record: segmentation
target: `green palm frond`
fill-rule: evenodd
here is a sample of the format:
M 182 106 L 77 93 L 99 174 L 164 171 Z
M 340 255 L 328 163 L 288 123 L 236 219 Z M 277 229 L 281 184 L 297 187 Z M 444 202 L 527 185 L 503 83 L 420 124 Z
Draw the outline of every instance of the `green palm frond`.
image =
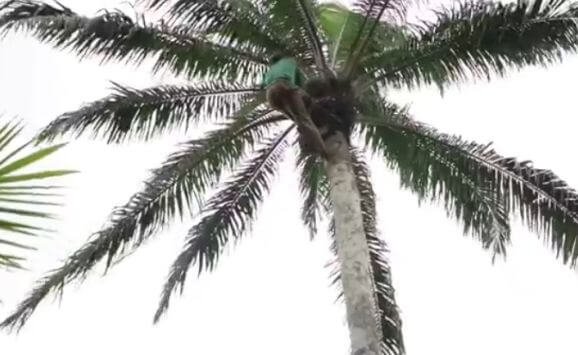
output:
M 301 211 L 301 218 L 305 227 L 309 230 L 311 240 L 317 233 L 317 227 L 322 215 L 327 209 L 329 190 L 329 185 L 325 173 L 325 169 L 322 159 L 316 155 L 301 152 L 297 160 L 297 171 L 300 171 L 300 192 L 303 199 L 303 203 Z
M 15 268 L 21 268 L 24 258 L 15 254 L 18 250 L 27 249 L 33 249 L 26 240 L 22 241 L 22 237 L 37 235 L 49 231 L 43 226 L 39 225 L 40 221 L 44 224 L 47 219 L 53 219 L 54 215 L 47 210 L 47 207 L 58 205 L 54 200 L 59 195 L 49 192 L 58 186 L 44 185 L 44 181 L 73 173 L 73 171 L 65 170 L 44 170 L 32 172 L 28 170 L 61 149 L 64 145 L 57 145 L 30 151 L 31 141 L 16 148 L 13 146 L 23 130 L 20 124 L 12 122 L 0 124 L 0 230 L 2 234 L 0 238 L 0 267 Z
M 138 23 L 125 14 L 118 11 L 110 12 L 91 18 L 81 16 L 62 6 L 53 6 L 30 0 L 9 1 L 0 12 L 0 35 L 10 32 L 25 31 L 31 33 L 42 42 L 50 44 L 58 48 L 71 50 L 82 58 L 91 57 L 100 57 L 103 62 L 120 61 L 127 63 L 140 64 L 146 59 L 154 59 L 155 63 L 154 70 L 167 69 L 178 75 L 183 75 L 188 78 L 202 78 L 209 75 L 214 79 L 234 79 L 240 76 L 249 79 L 258 80 L 263 71 L 266 61 L 261 53 L 230 44 L 226 46 L 213 42 L 205 37 L 177 27 L 170 28 L 163 24 L 151 25 L 143 20 Z
M 186 128 L 197 123 L 202 119 L 221 120 L 225 117 L 229 117 L 235 112 L 241 109 L 243 104 L 254 105 L 264 102 L 264 97 L 258 96 L 258 89 L 214 81 L 195 85 L 179 86 L 161 86 L 140 90 L 114 84 L 114 93 L 103 99 L 91 103 L 75 111 L 64 113 L 43 129 L 38 138 L 43 141 L 50 141 L 64 134 L 74 134 L 78 136 L 89 130 L 96 137 L 101 136 L 109 142 L 121 142 L 125 140 L 135 138 L 147 140 L 162 134 L 181 128 Z M 248 99 L 258 99 L 256 103 Z
M 213 270 L 230 238 L 238 239 L 249 229 L 252 221 L 256 216 L 258 207 L 263 200 L 264 196 L 270 189 L 271 180 L 275 173 L 287 147 L 287 136 L 295 126 L 292 126 L 266 143 L 264 147 L 256 151 L 253 156 L 229 182 L 225 183 L 223 189 L 207 202 L 203 209 L 207 214 L 189 231 L 185 247 L 172 266 L 169 276 L 163 290 L 159 306 L 154 318 L 155 322 L 159 320 L 163 313 L 168 309 L 171 296 L 177 288 L 183 289 L 188 271 L 192 264 L 197 264 L 199 274 L 205 270 Z
M 250 115 L 237 118 L 223 128 L 210 133 L 203 138 L 187 142 L 182 146 L 180 151 L 170 156 L 163 166 L 153 171 L 152 175 L 145 184 L 144 190 L 136 194 L 123 206 L 114 210 L 106 227 L 92 236 L 91 240 L 69 257 L 63 265 L 40 280 L 36 287 L 18 307 L 0 326 L 10 328 L 21 328 L 39 303 L 50 293 L 60 290 L 67 283 L 83 277 L 102 260 L 106 258 L 106 268 L 110 267 L 114 259 L 129 249 L 137 248 L 176 216 L 190 215 L 197 201 L 201 200 L 205 191 L 216 183 L 223 172 L 234 167 L 271 126 L 284 118 L 265 112 L 255 112 Z
M 575 267 L 578 259 L 577 237 L 578 233 L 578 194 L 561 179 L 551 171 L 536 168 L 528 161 L 518 161 L 514 158 L 504 157 L 495 152 L 488 144 L 484 145 L 464 140 L 460 137 L 443 134 L 419 122 L 408 120 L 394 123 L 382 121 L 376 125 L 374 120 L 369 124 L 381 127 L 392 127 L 386 130 L 395 130 L 412 137 L 413 144 L 418 144 L 441 153 L 448 163 L 468 173 L 469 180 L 489 195 L 487 203 L 494 203 L 495 217 L 487 216 L 498 221 L 505 218 L 507 210 L 519 214 L 523 223 L 533 231 L 544 237 L 546 241 L 565 264 Z M 502 248 L 497 240 L 491 247 L 498 251 Z M 504 234 L 502 244 L 508 244 L 507 234 Z M 470 203 L 477 198 L 473 194 L 469 199 Z M 382 134 L 377 134 L 367 138 L 371 140 Z M 502 223 L 506 229 L 506 219 Z
M 272 29 L 276 32 L 284 34 L 284 41 L 285 45 L 284 52 L 295 57 L 302 65 L 304 70 L 309 74 L 314 73 L 324 72 L 326 65 L 326 59 L 323 40 L 319 31 L 317 13 L 317 0 L 269 0 L 263 2 L 265 12 L 270 19 Z
M 153 71 L 168 71 L 194 82 L 188 85 L 136 89 L 115 84 L 113 94 L 60 116 L 40 133 L 39 139 L 47 142 L 65 134 L 80 135 L 88 132 L 114 143 L 134 138 L 147 140 L 164 133 L 210 121 L 222 125 L 202 138 L 188 141 L 151 174 L 144 187 L 124 205 L 114 209 L 107 224 L 56 269 L 46 275 L 0 327 L 20 329 L 45 297 L 62 289 L 66 284 L 83 278 L 102 261 L 107 270 L 116 260 L 139 247 L 175 218 L 194 215 L 199 220 L 188 233 L 184 248 L 170 270 L 155 317 L 156 322 L 167 309 L 173 293 L 183 287 L 191 266 L 200 272 L 214 269 L 225 248 L 249 230 L 287 148 L 293 126 L 273 131 L 286 117 L 266 108 L 263 89 L 254 87 L 267 68 L 269 55 L 279 52 L 294 56 L 309 79 L 337 75 L 339 80 L 312 80 L 307 87 L 322 92 L 317 96 L 342 122 L 358 113 L 357 129 L 369 149 L 381 155 L 400 175 L 402 186 L 414 192 L 420 201 L 436 201 L 493 255 L 505 255 L 510 241 L 510 216 L 516 212 L 524 223 L 543 237 L 566 264 L 578 265 L 578 194 L 552 172 L 499 155 L 488 145 L 482 145 L 439 132 L 412 119 L 406 110 L 384 100 L 386 89 L 434 84 L 441 88 L 467 80 L 505 75 L 508 70 L 553 63 L 578 48 L 578 7 L 568 0 L 522 0 L 507 4 L 470 1 L 435 12 L 436 20 L 403 27 L 397 20 L 404 19 L 411 0 L 354 0 L 352 9 L 313 0 L 143 0 L 151 11 L 167 10 L 166 17 L 155 23 L 114 10 L 87 18 L 60 4 L 50 5 L 34 0 L 0 1 L 0 36 L 15 32 L 30 33 L 44 43 L 73 52 L 81 58 L 96 57 L 104 62 L 153 63 Z M 361 150 L 351 149 L 351 162 L 359 192 L 364 232 L 368 248 L 384 355 L 402 355 L 405 351 L 386 245 L 378 236 L 375 195 L 369 169 Z M 39 180 L 64 175 L 69 171 L 28 172 L 20 171 L 58 150 L 60 146 L 41 149 L 18 159 L 26 145 L 0 159 L 0 230 L 23 235 L 40 233 L 43 229 L 27 220 L 51 216 L 40 207 L 53 205 L 45 186 L 31 184 Z M 304 143 L 296 160 L 302 203 L 301 218 L 313 237 L 322 217 L 332 212 L 323 158 L 308 154 Z M 27 248 L 28 243 L 1 236 L 0 266 L 19 267 L 21 259 L 3 250 Z M 0 152 L 19 132 L 17 125 L 0 126 Z M 218 192 L 204 204 L 205 193 L 216 187 Z M 333 275 L 334 282 L 340 281 L 339 269 Z M 1 216 L 24 218 L 18 222 Z M 229 180 L 222 177 L 233 170 Z
M 381 21 L 387 10 L 392 10 L 403 17 L 405 1 L 401 0 L 355 0 L 354 6 L 363 16 L 363 21 L 358 29 L 353 42 L 351 52 L 349 53 L 344 75 L 349 78 L 353 74 L 361 59 L 365 56 L 367 47 L 372 41 L 376 32 L 381 26 Z
M 317 6 L 317 1 L 313 0 L 291 0 L 299 11 L 302 24 L 305 34 L 302 38 L 306 39 L 317 68 L 320 72 L 328 74 L 328 67 L 326 61 L 325 54 L 318 30 L 319 25 L 315 9 Z
M 410 190 L 416 194 L 420 202 L 427 200 L 442 204 L 448 216 L 454 218 L 463 225 L 464 234 L 470 234 L 479 239 L 485 249 L 490 250 L 494 259 L 497 255 L 505 256 L 507 247 L 510 243 L 510 230 L 509 220 L 510 206 L 495 190 L 490 177 L 482 178 L 467 165 L 460 164 L 448 156 L 447 148 L 431 142 L 418 135 L 409 133 L 404 127 L 410 127 L 415 123 L 405 109 L 385 103 L 378 112 L 364 112 L 361 122 L 367 144 L 385 158 L 390 167 L 399 173 L 401 186 Z
M 347 60 L 354 51 L 355 47 L 359 41 L 364 27 L 369 19 L 365 17 L 362 13 L 355 12 L 344 6 L 332 3 L 325 3 L 318 6 L 320 29 L 328 40 L 329 54 L 332 66 L 339 71 L 345 71 Z M 395 48 L 405 42 L 406 35 L 399 26 L 381 21 L 375 23 L 376 26 L 373 35 L 367 38 L 367 43 L 360 59 L 375 56 L 388 49 Z M 364 73 L 364 67 L 362 66 L 353 66 L 354 73 Z
M 540 65 L 544 66 L 560 61 L 564 53 L 575 52 L 578 44 L 578 7 L 567 0 L 532 0 L 506 4 L 490 2 L 467 2 L 448 9 L 437 11 L 437 20 L 433 22 L 425 22 L 415 29 L 415 35 L 399 48 L 386 51 L 381 55 L 363 63 L 371 71 L 371 80 L 387 85 L 412 87 L 420 85 L 435 84 L 441 88 L 473 78 L 489 78 L 493 75 L 503 76 L 511 69 L 517 69 L 530 65 Z
M 352 6 L 354 10 L 362 14 L 368 21 L 375 20 L 379 21 L 383 19 L 387 20 L 387 22 L 392 22 L 396 19 L 404 19 L 405 13 L 411 2 L 407 0 L 354 0 Z
M 174 2 L 167 0 L 147 0 L 148 8 L 155 10 L 169 6 L 168 13 L 169 22 L 180 25 L 192 31 L 210 35 L 217 35 L 225 46 L 233 43 L 242 44 L 248 48 L 257 49 L 261 52 L 265 51 L 271 53 L 285 48 L 282 34 L 275 32 L 272 27 L 271 22 L 263 11 L 263 7 L 251 0 L 178 0 Z

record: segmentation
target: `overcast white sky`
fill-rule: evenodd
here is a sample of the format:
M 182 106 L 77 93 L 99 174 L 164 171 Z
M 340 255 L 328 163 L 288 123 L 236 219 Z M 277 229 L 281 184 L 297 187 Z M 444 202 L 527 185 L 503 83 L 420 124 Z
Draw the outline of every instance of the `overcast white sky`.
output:
M 19 336 L 0 334 L 2 354 L 19 355 L 40 354 L 83 355 L 155 353 L 219 355 L 232 354 L 279 355 L 348 354 L 348 340 L 342 304 L 333 302 L 337 293 L 329 286 L 328 271 L 324 266 L 330 258 L 327 238 L 322 234 L 312 243 L 300 223 L 296 179 L 292 172 L 293 160 L 288 159 L 254 229 L 220 264 L 215 273 L 188 281 L 184 296 L 176 299 L 166 318 L 154 328 L 151 321 L 165 273 L 181 247 L 189 223 L 176 224 L 102 278 L 96 273 L 82 285 L 67 287 L 61 304 L 45 301 Z M 513 227 L 514 243 L 507 261 L 493 266 L 488 255 L 436 206 L 418 207 L 414 196 L 399 189 L 396 175 L 375 161 L 372 165 L 375 185 L 379 195 L 378 207 L 380 228 L 390 247 L 397 297 L 402 310 L 408 355 L 451 355 L 576 354 L 575 328 L 578 317 L 578 276 L 555 259 L 537 238 L 517 223 Z M 578 57 L 548 70 L 530 69 L 512 75 L 507 79 L 456 88 L 442 98 L 433 90 L 394 94 L 398 102 L 411 103 L 413 115 L 444 130 L 483 142 L 494 141 L 501 153 L 534 160 L 537 166 L 552 169 L 574 186 L 578 186 L 575 131 Z M 6 315 L 30 288 L 34 280 L 84 242 L 104 222 L 111 208 L 126 201 L 146 176 L 185 136 L 181 133 L 156 142 L 119 147 L 86 140 L 73 143 L 52 160 L 53 165 L 82 170 L 80 174 L 67 178 L 67 197 L 57 235 L 34 243 L 41 249 L 30 259 L 30 273 L 0 273 L 0 316 Z M 30 134 L 61 113 L 108 94 L 109 80 L 140 87 L 162 83 L 163 77 L 152 78 L 147 71 L 116 65 L 98 66 L 96 61 L 79 62 L 74 56 L 60 53 L 23 37 L 10 37 L 0 43 L 0 111 L 27 119 Z M 64 4 L 89 15 L 101 7 L 116 7 L 121 1 L 62 0 Z

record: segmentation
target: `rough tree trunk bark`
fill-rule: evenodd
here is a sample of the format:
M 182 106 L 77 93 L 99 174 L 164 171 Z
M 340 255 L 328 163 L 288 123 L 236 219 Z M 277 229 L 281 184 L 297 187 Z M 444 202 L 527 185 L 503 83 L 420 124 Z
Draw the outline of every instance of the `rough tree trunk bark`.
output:
M 381 338 L 377 321 L 377 313 L 369 254 L 363 224 L 360 202 L 360 197 L 351 163 L 351 157 L 348 143 L 344 136 L 339 133 L 329 138 L 326 143 L 330 156 L 326 164 L 326 172 L 331 188 L 330 194 L 334 210 L 335 228 L 336 239 L 345 301 L 347 312 L 347 320 L 350 333 L 352 355 L 379 355 L 380 344 Z

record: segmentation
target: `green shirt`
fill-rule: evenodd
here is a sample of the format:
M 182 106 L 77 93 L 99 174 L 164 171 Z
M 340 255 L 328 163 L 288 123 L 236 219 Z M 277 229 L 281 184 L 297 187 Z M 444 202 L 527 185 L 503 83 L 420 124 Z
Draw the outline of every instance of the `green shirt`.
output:
M 287 80 L 291 86 L 295 88 L 300 87 L 304 84 L 304 78 L 302 73 L 299 68 L 295 59 L 291 58 L 283 58 L 271 66 L 269 70 L 265 74 L 263 80 L 263 86 L 266 88 L 273 84 L 279 80 Z

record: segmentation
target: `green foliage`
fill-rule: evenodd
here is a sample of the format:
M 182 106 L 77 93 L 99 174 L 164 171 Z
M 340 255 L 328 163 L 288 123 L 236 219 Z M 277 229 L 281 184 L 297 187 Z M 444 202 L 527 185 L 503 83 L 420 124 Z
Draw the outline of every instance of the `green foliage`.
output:
M 184 143 L 179 152 L 172 154 L 162 166 L 154 171 L 146 183 L 144 190 L 133 195 L 125 205 L 114 210 L 106 227 L 92 236 L 91 240 L 69 257 L 63 265 L 40 280 L 37 286 L 19 306 L 17 311 L 0 325 L 2 327 L 20 328 L 26 321 L 42 299 L 52 292 L 60 291 L 66 283 L 83 277 L 102 260 L 106 260 L 107 269 L 116 258 L 126 253 L 127 249 L 135 249 L 176 217 L 188 215 L 193 212 L 196 201 L 200 200 L 206 190 L 212 187 L 226 169 L 234 168 L 243 157 L 263 135 L 271 125 L 279 121 L 279 117 L 271 114 L 267 111 L 249 116 L 239 117 L 224 127 L 210 133 L 206 137 Z
M 318 224 L 323 214 L 329 210 L 328 203 L 329 187 L 322 159 L 319 156 L 305 153 L 302 150 L 297 161 L 297 170 L 300 171 L 300 190 L 303 200 L 303 204 L 301 214 L 302 221 L 309 231 L 312 240 L 317 233 Z
M 330 40 L 328 44 L 332 65 L 338 67 L 344 67 L 344 62 L 353 49 L 354 43 L 360 34 L 365 18 L 361 13 L 352 12 L 348 8 L 332 3 L 325 3 L 318 6 L 318 13 L 320 25 L 323 31 Z M 393 48 L 405 40 L 405 35 L 402 30 L 391 24 L 380 22 L 377 26 L 372 37 L 370 38 L 364 54 L 366 56 L 376 55 L 386 49 Z M 361 67 L 356 70 L 364 70 Z
M 209 83 L 185 86 L 161 86 L 140 90 L 124 87 L 118 84 L 114 84 L 115 93 L 103 99 L 91 103 L 75 111 L 65 113 L 49 124 L 39 135 L 39 140 L 52 140 L 66 133 L 74 133 L 79 136 L 88 130 L 95 137 L 100 136 L 105 137 L 109 143 L 135 139 L 149 139 L 184 127 L 185 129 L 203 119 L 221 120 L 231 115 L 238 110 L 251 99 L 255 100 L 259 103 L 263 102 L 264 98 L 257 95 L 257 89 L 232 84 L 209 82 Z
M 577 51 L 577 8 L 567 0 L 535 0 L 504 4 L 471 1 L 436 11 L 436 19 L 411 26 L 402 23 L 411 2 L 402 0 L 356 0 L 352 11 L 336 4 L 321 4 L 314 0 L 147 0 L 147 11 L 167 10 L 164 20 L 154 23 L 116 11 L 106 11 L 94 17 L 82 16 L 65 7 L 28 0 L 0 1 L 0 34 L 23 31 L 57 48 L 69 50 L 80 56 L 136 64 L 152 61 L 154 71 L 167 70 L 193 84 L 135 89 L 116 84 L 112 95 L 60 116 L 40 133 L 40 140 L 52 140 L 66 134 L 79 135 L 89 132 L 112 143 L 135 139 L 149 139 L 164 133 L 206 122 L 223 124 L 202 138 L 187 142 L 159 168 L 154 170 L 141 191 L 112 213 L 108 224 L 54 271 L 46 276 L 0 327 L 20 328 L 46 296 L 62 289 L 64 285 L 85 275 L 104 259 L 107 266 L 143 243 L 177 217 L 194 215 L 199 221 L 190 230 L 185 247 L 171 269 L 155 319 L 167 309 L 172 293 L 183 286 L 190 266 L 196 266 L 199 272 L 213 269 L 228 242 L 242 237 L 255 218 L 283 152 L 288 148 L 287 135 L 291 127 L 273 138 L 268 132 L 287 117 L 266 108 L 262 88 L 256 88 L 271 55 L 279 52 L 295 56 L 305 72 L 324 87 L 336 88 L 331 98 L 336 114 L 349 115 L 353 101 L 358 117 L 354 127 L 369 148 L 400 174 L 402 186 L 414 192 L 420 201 L 436 201 L 493 255 L 505 255 L 510 239 L 510 215 L 517 212 L 531 229 L 544 236 L 564 262 L 576 267 L 578 256 L 578 195 L 552 172 L 533 168 L 530 163 L 502 157 L 489 147 L 440 133 L 412 119 L 406 110 L 388 102 L 384 94 L 391 88 L 434 84 L 441 88 L 470 79 L 487 78 L 530 65 L 548 65 L 560 60 L 563 54 Z M 357 179 L 383 338 L 382 354 L 401 355 L 404 351 L 399 312 L 395 300 L 386 248 L 376 229 L 375 195 L 368 168 L 359 151 L 352 151 L 352 163 Z M 313 237 L 323 216 L 331 215 L 328 183 L 321 158 L 300 150 L 297 161 L 303 205 L 301 218 Z M 36 190 L 3 186 L 58 175 L 64 172 L 16 173 L 23 167 L 52 152 L 51 147 L 18 161 L 0 163 L 0 203 L 26 195 L 36 202 Z M 35 227 L 0 221 L 0 228 L 35 233 Z M 36 217 L 35 210 L 0 208 L 0 212 Z M 205 194 L 215 187 L 218 192 L 204 204 Z M 221 180 L 225 172 L 234 171 L 231 180 Z
M 58 205 L 54 200 L 58 195 L 50 192 L 58 186 L 42 185 L 44 181 L 73 173 L 73 171 L 65 170 L 43 170 L 35 172 L 28 172 L 29 167 L 34 167 L 62 148 L 63 144 L 33 150 L 30 146 L 31 142 L 19 146 L 15 149 L 14 143 L 20 137 L 22 129 L 20 124 L 8 122 L 0 125 L 0 151 L 2 155 L 0 159 L 0 230 L 3 234 L 0 238 L 0 268 L 22 268 L 23 257 L 14 254 L 19 249 L 33 249 L 28 242 L 20 241 L 23 237 L 35 236 L 49 231 L 37 223 L 55 218 L 45 208 Z
M 534 168 L 529 161 L 520 162 L 513 158 L 501 156 L 489 146 L 467 141 L 459 137 L 439 133 L 434 129 L 407 118 L 402 120 L 368 120 L 363 122 L 366 129 L 366 139 L 373 148 L 385 155 L 390 163 L 399 170 L 403 185 L 409 187 L 422 198 L 426 197 L 443 201 L 447 211 L 463 222 L 466 230 L 480 237 L 484 247 L 492 250 L 494 254 L 504 254 L 509 243 L 509 211 L 516 212 L 530 229 L 545 237 L 551 247 L 564 262 L 575 268 L 578 258 L 577 242 L 578 230 L 578 194 L 561 179 L 549 170 Z
M 35 1 L 8 1 L 0 13 L 0 35 L 10 32 L 23 31 L 30 33 L 44 43 L 48 43 L 58 48 L 70 50 L 82 58 L 91 57 L 99 57 L 104 62 L 116 61 L 140 64 L 146 59 L 154 60 L 154 70 L 158 71 L 167 69 L 177 75 L 183 75 L 187 78 L 194 79 L 210 76 L 212 80 L 244 78 L 258 80 L 263 71 L 265 60 L 262 54 L 233 44 L 222 45 L 203 36 L 181 27 L 168 27 L 162 23 L 152 25 L 143 20 L 139 23 L 120 11 L 108 12 L 93 18 L 81 16 L 62 6 L 53 6 Z
M 438 20 L 423 23 L 412 29 L 414 33 L 403 45 L 383 52 L 380 56 L 367 60 L 364 64 L 371 72 L 371 80 L 385 85 L 398 87 L 434 84 L 442 89 L 446 86 L 468 80 L 472 78 L 490 79 L 492 75 L 504 76 L 512 69 L 517 69 L 532 65 L 544 66 L 560 61 L 565 53 L 575 53 L 578 45 L 578 9 L 576 5 L 564 0 L 537 0 L 535 1 L 520 1 L 506 4 L 490 2 L 468 2 L 457 5 L 450 9 L 444 8 L 436 12 Z
M 380 155 L 385 156 L 390 167 L 399 173 L 401 186 L 414 192 L 420 201 L 427 200 L 441 203 L 449 216 L 454 218 L 464 226 L 464 234 L 472 234 L 479 239 L 484 248 L 492 251 L 493 257 L 506 254 L 506 247 L 510 243 L 509 206 L 501 199 L 492 187 L 493 176 L 480 176 L 469 166 L 458 163 L 453 155 L 448 154 L 447 148 L 436 141 L 411 133 L 411 127 L 418 126 L 417 122 L 413 121 L 405 110 L 392 104 L 384 103 L 383 107 L 375 107 L 373 113 L 368 106 L 362 117 L 363 134 L 369 146 Z
M 197 264 L 199 273 L 205 270 L 212 270 L 229 241 L 230 237 L 238 238 L 246 232 L 256 215 L 258 206 L 262 201 L 265 193 L 269 191 L 271 180 L 287 147 L 287 136 L 293 126 L 266 143 L 264 147 L 256 151 L 253 158 L 249 160 L 231 180 L 224 184 L 224 188 L 207 202 L 204 207 L 205 215 L 188 233 L 185 247 L 172 266 L 167 282 L 164 287 L 159 307 L 155 316 L 156 323 L 169 306 L 170 297 L 177 287 L 183 288 L 188 270 L 192 264 Z

